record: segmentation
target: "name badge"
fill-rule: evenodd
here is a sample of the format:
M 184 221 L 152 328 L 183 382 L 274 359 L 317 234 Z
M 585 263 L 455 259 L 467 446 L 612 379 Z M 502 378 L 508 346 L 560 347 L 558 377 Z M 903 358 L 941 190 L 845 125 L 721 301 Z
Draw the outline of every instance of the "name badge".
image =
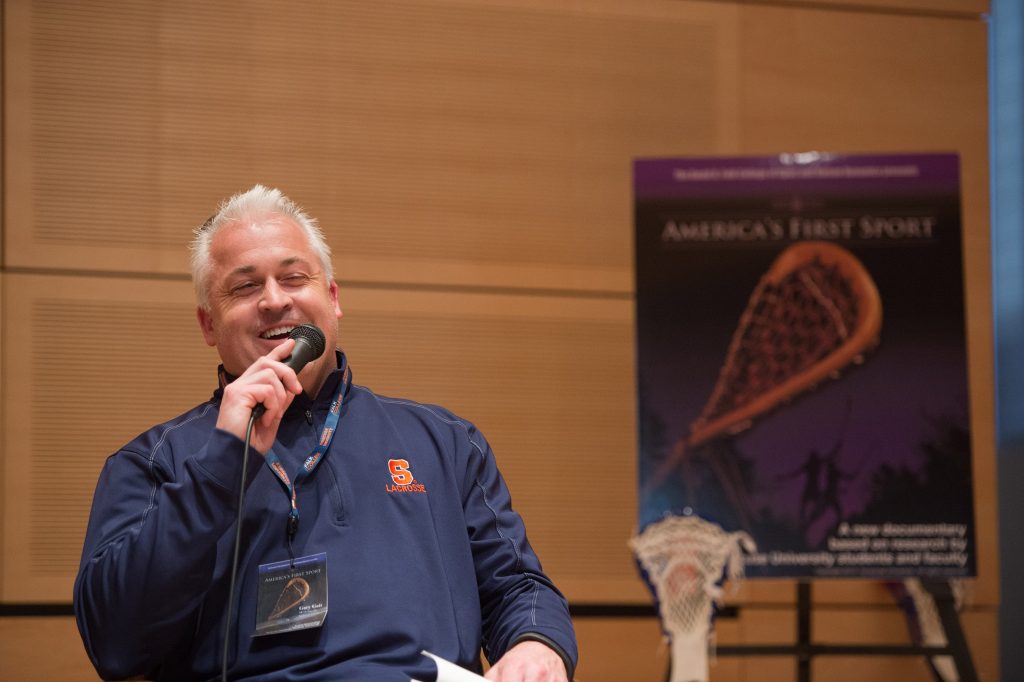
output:
M 260 636 L 305 629 L 320 627 L 324 621 L 328 608 L 326 552 L 295 559 L 294 563 L 289 560 L 259 566 L 259 587 L 255 636 Z

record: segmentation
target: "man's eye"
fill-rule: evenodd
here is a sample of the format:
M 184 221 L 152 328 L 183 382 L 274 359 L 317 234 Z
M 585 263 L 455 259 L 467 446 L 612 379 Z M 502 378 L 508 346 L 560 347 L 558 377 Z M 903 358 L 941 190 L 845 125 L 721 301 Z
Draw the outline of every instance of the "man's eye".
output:
M 233 293 L 244 294 L 249 292 L 255 290 L 257 285 L 253 282 L 247 282 L 235 286 L 232 290 Z
M 290 284 L 301 284 L 307 280 L 307 276 L 300 273 L 288 275 L 281 279 L 284 282 Z

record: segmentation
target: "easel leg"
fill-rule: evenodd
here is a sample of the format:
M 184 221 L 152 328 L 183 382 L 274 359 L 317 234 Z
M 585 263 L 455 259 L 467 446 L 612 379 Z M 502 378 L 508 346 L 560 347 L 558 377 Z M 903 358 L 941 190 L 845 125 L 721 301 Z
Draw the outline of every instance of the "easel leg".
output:
M 954 595 L 948 580 L 931 580 L 921 579 L 921 585 L 933 598 L 945 633 L 950 652 L 953 657 L 961 682 L 978 682 L 977 674 L 955 605 Z
M 799 652 L 797 656 L 797 682 L 811 682 L 811 655 L 810 650 L 812 638 L 811 629 L 811 612 L 812 588 L 810 580 L 799 580 L 797 584 L 797 644 Z

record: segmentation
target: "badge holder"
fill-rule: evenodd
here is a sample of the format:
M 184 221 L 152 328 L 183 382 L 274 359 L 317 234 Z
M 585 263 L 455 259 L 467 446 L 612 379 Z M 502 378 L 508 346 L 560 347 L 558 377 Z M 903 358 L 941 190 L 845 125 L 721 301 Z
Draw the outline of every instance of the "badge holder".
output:
M 260 636 L 319 627 L 323 624 L 328 608 L 326 552 L 295 559 L 294 563 L 289 560 L 259 566 L 257 613 L 255 636 Z

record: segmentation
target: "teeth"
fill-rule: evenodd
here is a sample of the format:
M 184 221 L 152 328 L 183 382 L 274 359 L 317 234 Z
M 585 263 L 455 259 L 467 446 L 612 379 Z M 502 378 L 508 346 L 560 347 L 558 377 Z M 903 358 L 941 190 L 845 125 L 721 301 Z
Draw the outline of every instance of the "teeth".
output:
M 293 326 L 281 326 L 283 327 L 272 328 L 260 334 L 260 337 L 266 339 L 270 339 L 276 336 L 289 334 L 295 327 Z

